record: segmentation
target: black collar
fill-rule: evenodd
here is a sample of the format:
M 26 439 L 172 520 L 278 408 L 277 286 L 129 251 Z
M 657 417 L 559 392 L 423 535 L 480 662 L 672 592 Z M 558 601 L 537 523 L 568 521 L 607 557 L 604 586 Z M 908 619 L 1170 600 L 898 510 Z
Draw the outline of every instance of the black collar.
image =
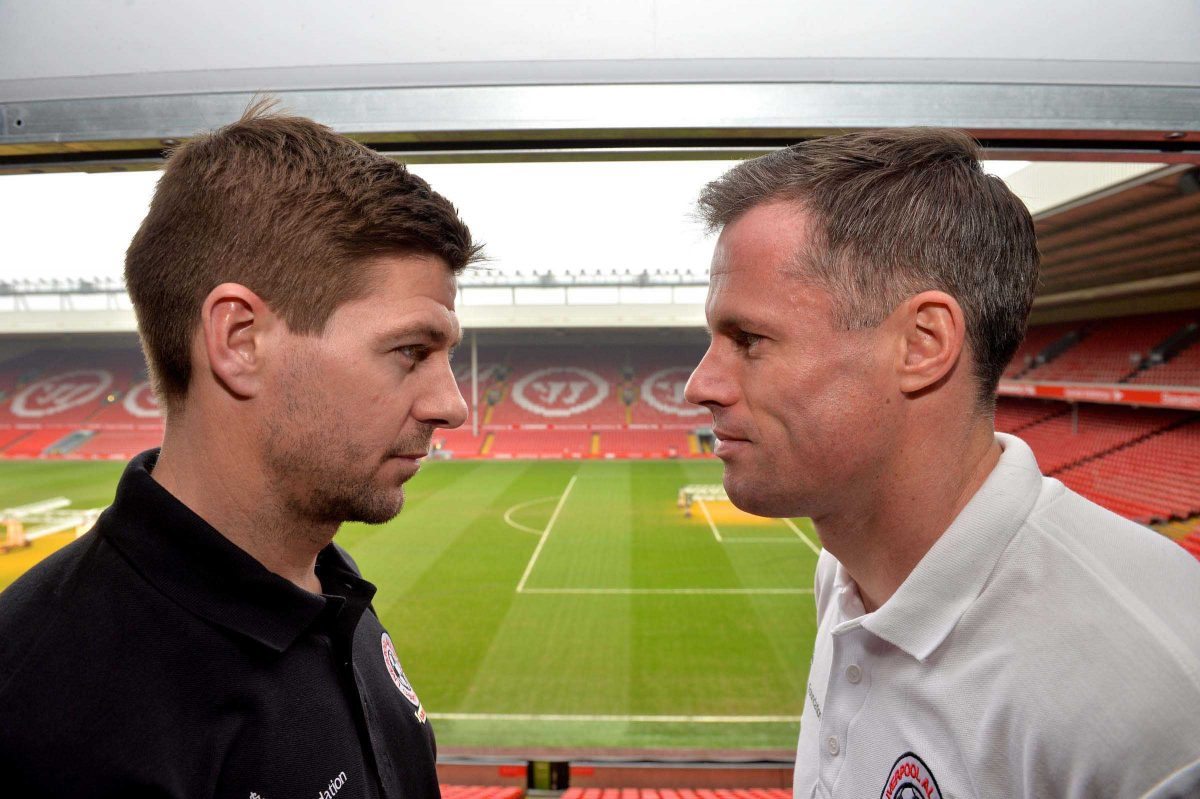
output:
M 119 550 L 142 577 L 182 607 L 214 624 L 252 639 L 278 652 L 286 651 L 313 623 L 331 622 L 344 609 L 353 610 L 353 619 L 338 620 L 353 625 L 376 591 L 375 586 L 361 578 L 345 554 L 332 543 L 318 554 L 317 570 L 327 595 L 314 595 L 273 573 L 217 531 L 155 481 L 150 473 L 158 458 L 158 449 L 141 453 L 129 463 L 119 483 L 113 505 L 102 515 L 96 531 Z

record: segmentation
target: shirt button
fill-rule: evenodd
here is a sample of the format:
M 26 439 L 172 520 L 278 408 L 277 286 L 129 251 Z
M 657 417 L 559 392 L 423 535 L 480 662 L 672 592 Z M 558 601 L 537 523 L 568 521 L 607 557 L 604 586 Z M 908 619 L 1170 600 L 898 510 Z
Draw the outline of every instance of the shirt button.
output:
M 836 736 L 829 736 L 827 743 L 828 750 L 830 754 L 836 756 L 840 749 L 838 740 Z
M 848 681 L 852 684 L 857 684 L 861 681 L 862 675 L 861 669 L 857 664 L 852 664 L 847 667 L 845 674 Z

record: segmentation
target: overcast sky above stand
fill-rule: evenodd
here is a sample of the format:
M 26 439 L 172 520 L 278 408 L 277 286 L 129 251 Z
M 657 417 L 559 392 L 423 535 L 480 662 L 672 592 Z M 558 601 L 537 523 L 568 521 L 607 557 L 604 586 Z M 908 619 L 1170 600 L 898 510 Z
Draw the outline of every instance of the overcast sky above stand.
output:
M 477 238 L 485 242 L 491 269 L 502 273 L 580 270 L 707 269 L 713 244 L 692 215 L 699 188 L 733 166 L 731 161 L 684 161 L 676 162 L 630 162 L 416 165 L 411 168 L 454 202 Z M 78 173 L 0 176 L 0 278 L 9 279 L 121 277 L 125 249 L 147 210 L 158 172 L 95 174 Z M 1024 161 L 987 162 L 988 171 L 1003 177 L 1025 166 Z

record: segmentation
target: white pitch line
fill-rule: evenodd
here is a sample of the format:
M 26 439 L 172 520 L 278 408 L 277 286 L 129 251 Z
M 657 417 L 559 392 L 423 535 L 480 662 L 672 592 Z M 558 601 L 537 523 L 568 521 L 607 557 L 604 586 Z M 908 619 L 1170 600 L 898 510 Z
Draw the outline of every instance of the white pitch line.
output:
M 783 520 L 795 533 L 815 554 L 820 555 L 821 550 L 810 538 L 801 531 L 799 527 L 792 522 L 790 518 L 783 517 Z
M 619 588 L 564 588 L 526 588 L 522 593 L 531 594 L 564 595 L 766 595 L 770 594 L 785 595 L 810 595 L 814 593 L 814 588 L 699 588 L 651 589 Z
M 795 539 L 786 537 L 739 537 L 725 540 L 723 543 L 728 543 L 732 544 L 741 543 L 777 543 L 792 544 Z
M 536 548 L 518 584 L 516 592 L 521 593 L 525 591 L 524 586 L 556 521 L 569 494 L 577 480 L 577 474 L 572 476 L 558 502 L 546 527 L 543 531 Z
M 777 715 L 739 716 L 698 715 L 598 715 L 556 714 L 509 714 L 487 713 L 438 713 L 430 712 L 429 717 L 435 720 L 464 721 L 509 721 L 564 722 L 670 723 L 764 724 L 794 724 L 801 720 L 800 716 Z
M 529 533 L 540 536 L 544 531 L 534 529 L 514 521 L 510 515 L 517 511 L 538 504 L 555 500 L 555 497 L 551 496 L 533 500 L 515 505 L 508 509 L 503 515 L 503 520 L 510 526 L 520 531 Z
M 722 537 L 719 532 L 703 499 L 698 499 L 697 501 L 705 517 L 716 540 L 719 543 L 723 541 Z

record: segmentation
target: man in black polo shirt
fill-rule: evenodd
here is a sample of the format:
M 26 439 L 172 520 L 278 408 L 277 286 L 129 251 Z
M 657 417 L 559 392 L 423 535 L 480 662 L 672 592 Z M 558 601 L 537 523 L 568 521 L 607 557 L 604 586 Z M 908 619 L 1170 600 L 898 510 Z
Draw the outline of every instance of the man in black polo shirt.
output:
M 308 120 L 274 114 L 260 103 L 233 125 L 189 141 L 170 155 L 149 212 L 127 254 L 126 278 L 149 366 L 167 418 L 163 448 L 134 458 L 94 530 L 34 568 L 0 596 L 0 792 L 7 796 L 46 797 L 436 797 L 435 744 L 425 710 L 403 671 L 398 649 L 370 606 L 375 589 L 331 540 L 343 520 L 379 523 L 394 517 L 435 429 L 461 425 L 467 409 L 449 367 L 449 353 L 461 336 L 454 312 L 455 277 L 478 253 L 453 206 L 401 165 Z

